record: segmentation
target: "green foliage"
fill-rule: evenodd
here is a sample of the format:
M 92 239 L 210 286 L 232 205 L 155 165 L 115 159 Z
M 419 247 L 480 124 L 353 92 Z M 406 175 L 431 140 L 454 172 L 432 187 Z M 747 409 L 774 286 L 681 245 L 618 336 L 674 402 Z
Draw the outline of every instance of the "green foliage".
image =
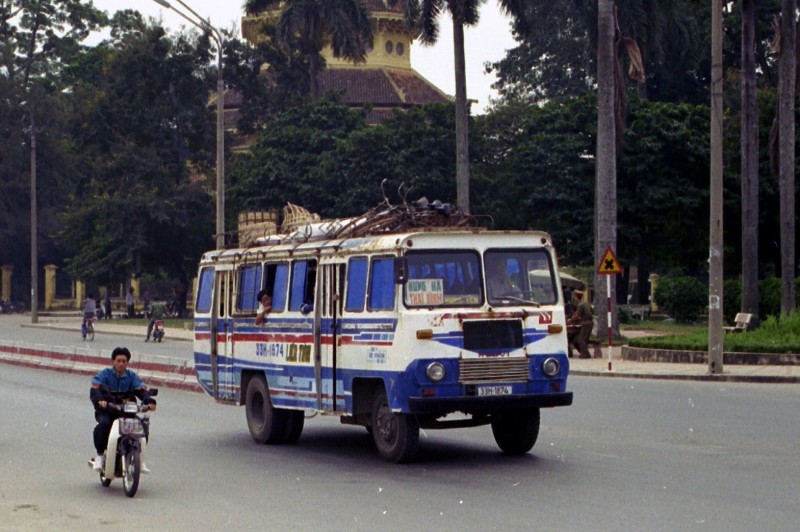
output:
M 706 304 L 708 291 L 707 287 L 694 277 L 684 276 L 664 276 L 659 279 L 655 292 L 656 303 L 678 322 L 684 323 L 696 321 L 698 316 Z
M 731 323 L 735 319 L 735 315 L 741 310 L 741 302 L 742 282 L 738 279 L 732 279 L 723 281 L 723 318 L 727 323 Z
M 755 331 L 740 333 L 730 333 L 724 335 L 724 351 L 731 352 L 776 353 L 800 353 L 800 317 L 797 313 L 777 319 L 773 316 L 767 317 Z M 628 343 L 631 347 L 708 351 L 708 334 L 707 329 L 699 329 L 694 332 L 673 336 L 649 337 L 630 339 Z
M 432 200 L 452 201 L 455 195 L 452 106 L 436 105 L 400 113 L 382 125 L 366 126 L 363 114 L 337 102 L 333 97 L 327 97 L 278 114 L 273 117 L 248 153 L 235 157 L 229 168 L 229 212 L 279 209 L 289 202 L 298 204 L 325 217 L 344 217 L 362 213 L 383 200 L 381 184 L 386 179 L 385 191 L 392 201 L 399 201 L 397 192 L 402 184 L 412 200 L 424 194 Z
M 491 65 L 499 77 L 496 86 L 503 97 L 541 102 L 579 97 L 596 81 L 597 2 L 592 0 L 550 0 L 529 2 L 528 27 L 515 26 L 515 34 L 519 37 L 520 45 L 509 51 L 504 59 Z M 707 100 L 708 47 L 703 34 L 706 6 L 698 0 L 665 0 L 659 1 L 617 0 L 616 7 L 621 34 L 636 41 L 642 53 L 647 79 L 644 90 L 651 98 L 660 100 L 701 102 Z
M 122 281 L 132 274 L 163 269 L 176 278 L 183 271 L 192 271 L 200 254 L 212 243 L 212 199 L 199 183 L 191 183 L 187 161 L 192 160 L 201 168 L 210 161 L 214 139 L 213 116 L 207 106 L 207 98 L 215 77 L 207 71 L 210 57 L 207 37 L 194 40 L 184 36 L 169 38 L 162 27 L 138 23 L 136 17 L 115 18 L 115 39 L 85 53 L 82 63 L 93 68 L 88 82 L 76 88 L 74 95 L 75 107 L 73 149 L 85 161 L 76 172 L 77 183 L 74 194 L 65 199 L 60 236 L 68 261 L 66 270 L 76 278 L 99 282 Z
M 759 313 L 762 318 L 780 316 L 782 312 L 781 307 L 782 281 L 777 277 L 771 276 L 759 281 Z M 795 290 L 797 301 L 800 302 L 800 292 L 797 291 L 800 286 L 800 278 L 795 278 Z
M 473 212 L 488 214 L 493 218 L 495 228 L 512 229 L 541 229 L 550 232 L 558 249 L 563 263 L 576 265 L 593 262 L 592 251 L 593 240 L 592 215 L 594 196 L 594 168 L 592 155 L 595 143 L 596 114 L 594 94 L 583 98 L 540 106 L 513 102 L 497 108 L 492 114 L 477 119 L 471 152 L 476 161 L 472 169 Z

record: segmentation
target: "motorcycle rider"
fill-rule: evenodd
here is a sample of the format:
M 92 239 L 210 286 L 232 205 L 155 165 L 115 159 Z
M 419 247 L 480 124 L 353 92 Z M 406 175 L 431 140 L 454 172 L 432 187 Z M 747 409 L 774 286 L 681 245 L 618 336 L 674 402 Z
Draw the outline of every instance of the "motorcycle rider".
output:
M 102 370 L 91 379 L 90 399 L 94 405 L 97 424 L 94 429 L 93 438 L 97 454 L 96 458 L 92 462 L 92 468 L 96 471 L 102 470 L 104 466 L 104 457 L 111 428 L 114 420 L 120 417 L 120 413 L 112 409 L 106 409 L 107 404 L 114 402 L 115 398 L 112 394 L 116 392 L 129 393 L 135 396 L 144 404 L 149 405 L 151 411 L 156 411 L 156 401 L 150 396 L 146 386 L 139 376 L 133 370 L 127 369 L 131 356 L 130 351 L 124 347 L 117 347 L 112 352 L 111 358 L 113 362 L 113 366 Z M 141 467 L 141 473 L 149 473 L 150 471 L 142 460 Z
M 156 301 L 151 304 L 149 311 L 150 319 L 147 328 L 147 333 L 146 337 L 145 342 L 149 341 L 155 324 L 159 320 L 163 320 L 166 313 L 166 305 L 162 302 Z

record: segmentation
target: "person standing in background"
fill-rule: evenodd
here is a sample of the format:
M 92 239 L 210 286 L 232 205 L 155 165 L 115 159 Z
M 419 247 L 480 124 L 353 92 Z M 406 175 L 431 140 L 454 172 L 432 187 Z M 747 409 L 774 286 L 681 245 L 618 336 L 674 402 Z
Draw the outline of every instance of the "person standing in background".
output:
M 126 304 L 127 314 L 128 318 L 134 318 L 134 309 L 135 301 L 134 292 L 134 288 L 130 287 L 126 296 Z

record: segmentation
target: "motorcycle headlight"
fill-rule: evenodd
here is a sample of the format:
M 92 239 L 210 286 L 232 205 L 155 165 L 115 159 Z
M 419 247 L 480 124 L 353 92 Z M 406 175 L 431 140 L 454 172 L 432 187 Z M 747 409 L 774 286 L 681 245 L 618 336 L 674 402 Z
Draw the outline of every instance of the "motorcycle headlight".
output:
M 135 418 L 122 418 L 120 425 L 120 433 L 123 434 L 144 435 L 144 428 L 142 423 L 139 419 Z
M 550 377 L 554 377 L 559 374 L 560 368 L 560 363 L 554 358 L 548 358 L 543 362 L 542 367 L 542 371 L 546 376 Z
M 426 370 L 426 374 L 429 379 L 434 382 L 440 382 L 446 376 L 446 372 L 445 368 L 442 363 L 438 362 L 432 362 L 427 366 Z
M 127 413 L 137 413 L 138 411 L 138 405 L 135 403 L 129 402 L 124 404 L 124 412 Z

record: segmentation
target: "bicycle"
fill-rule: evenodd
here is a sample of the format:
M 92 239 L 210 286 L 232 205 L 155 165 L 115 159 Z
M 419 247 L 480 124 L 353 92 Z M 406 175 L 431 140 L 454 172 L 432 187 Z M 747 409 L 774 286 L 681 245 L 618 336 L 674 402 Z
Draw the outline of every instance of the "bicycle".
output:
M 94 341 L 95 332 L 93 323 L 95 319 L 93 315 L 88 314 L 84 316 L 81 328 L 82 336 L 84 341 Z

